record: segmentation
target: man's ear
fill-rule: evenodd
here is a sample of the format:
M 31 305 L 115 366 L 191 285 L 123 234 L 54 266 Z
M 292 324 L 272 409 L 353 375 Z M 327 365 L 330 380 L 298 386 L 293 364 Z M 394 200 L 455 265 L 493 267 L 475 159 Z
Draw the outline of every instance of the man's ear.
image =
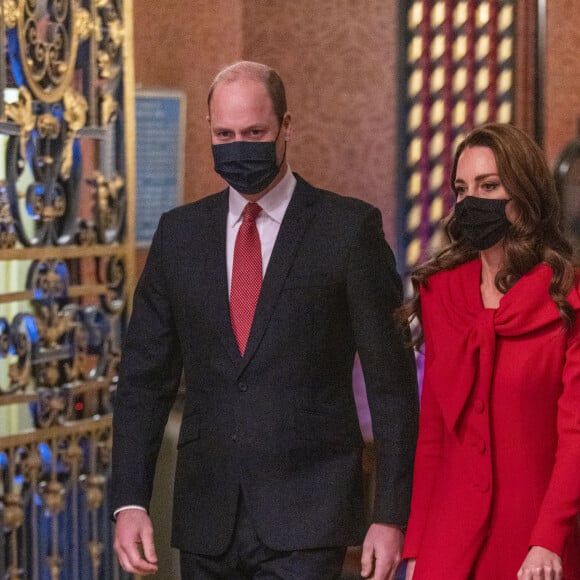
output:
M 286 112 L 282 120 L 282 126 L 284 133 L 284 140 L 288 142 L 291 138 L 293 129 L 292 124 L 291 114 L 288 112 Z

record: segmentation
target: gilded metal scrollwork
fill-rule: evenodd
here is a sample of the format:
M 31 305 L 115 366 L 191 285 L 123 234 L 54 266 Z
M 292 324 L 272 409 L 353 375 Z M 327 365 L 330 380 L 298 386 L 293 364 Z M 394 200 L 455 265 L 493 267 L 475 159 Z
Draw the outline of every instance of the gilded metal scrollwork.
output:
M 80 40 L 84 40 L 88 39 L 90 35 L 94 28 L 94 24 L 91 19 L 89 11 L 81 8 L 76 10 L 75 31 L 78 36 Z
M 18 14 L 18 31 L 21 63 L 30 88 L 36 97 L 45 102 L 55 102 L 61 99 L 64 92 L 68 87 L 72 78 L 77 54 L 78 40 L 75 23 L 76 19 L 75 3 L 71 0 L 61 0 L 43 3 L 38 3 L 34 0 L 22 0 Z
M 15 392 L 26 389 L 30 382 L 32 377 L 32 350 L 33 344 L 36 339 L 36 326 L 34 318 L 30 313 L 18 313 L 10 326 L 10 341 L 13 351 L 16 356 L 17 360 L 9 365 L 8 377 L 9 379 L 8 392 Z
M 88 104 L 85 98 L 79 93 L 72 90 L 67 90 L 64 94 L 63 100 L 65 109 L 64 118 L 67 124 L 67 132 L 62 155 L 62 162 L 60 172 L 61 177 L 66 180 L 69 179 L 73 161 L 73 144 L 78 132 L 85 126 L 87 117 Z
M 14 222 L 11 211 L 8 196 L 7 185 L 6 181 L 0 180 L 0 249 L 6 249 L 15 247 L 17 241 L 17 237 Z
M 103 308 L 108 312 L 114 314 L 120 313 L 124 308 L 126 304 L 126 274 L 125 263 L 122 258 L 112 257 L 105 262 L 99 261 L 97 274 L 99 281 L 107 285 L 107 293 L 100 297 Z
M 110 0 L 97 1 L 96 3 L 100 25 L 100 30 L 97 38 L 99 47 L 97 55 L 98 70 L 100 78 L 109 80 L 117 78 L 120 74 L 122 65 L 121 58 L 121 50 L 124 34 L 124 28 L 120 17 L 120 13 L 114 1 Z
M 80 220 L 78 224 L 77 232 L 75 238 L 76 243 L 81 246 L 91 246 L 97 243 L 97 238 L 98 238 L 95 226 L 94 224 L 90 223 L 86 220 Z
M 98 236 L 101 243 L 111 243 L 118 240 L 124 220 L 126 200 L 125 201 L 124 179 L 118 175 L 114 175 L 111 179 L 107 179 L 98 171 L 94 173 L 93 178 L 87 180 L 87 183 L 93 187 L 94 193 L 94 213 Z
M 6 103 L 6 112 L 7 118 L 11 120 L 20 126 L 20 155 L 22 159 L 26 159 L 26 144 L 30 135 L 34 128 L 36 123 L 36 117 L 33 112 L 33 99 L 31 93 L 24 87 L 20 87 L 17 103 Z
M 18 20 L 18 8 L 16 0 L 2 0 L 3 2 L 4 17 L 5 23 L 7 29 L 11 29 L 16 27 Z
M 105 125 L 114 121 L 118 118 L 117 117 L 119 106 L 117 102 L 110 93 L 105 93 L 101 99 L 100 108 L 101 124 Z

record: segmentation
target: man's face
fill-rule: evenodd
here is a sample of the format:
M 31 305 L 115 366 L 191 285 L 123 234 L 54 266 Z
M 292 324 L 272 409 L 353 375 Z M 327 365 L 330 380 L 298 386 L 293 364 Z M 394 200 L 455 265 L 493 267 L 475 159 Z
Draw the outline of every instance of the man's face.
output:
M 282 163 L 285 147 L 284 142 L 290 138 L 290 118 L 287 113 L 284 118 L 282 130 L 273 109 L 273 104 L 265 86 L 261 82 L 245 79 L 241 79 L 233 82 L 222 82 L 215 87 L 210 104 L 209 119 L 212 143 L 216 145 L 238 141 L 245 141 L 268 142 L 275 141 L 279 135 L 276 145 L 277 165 Z

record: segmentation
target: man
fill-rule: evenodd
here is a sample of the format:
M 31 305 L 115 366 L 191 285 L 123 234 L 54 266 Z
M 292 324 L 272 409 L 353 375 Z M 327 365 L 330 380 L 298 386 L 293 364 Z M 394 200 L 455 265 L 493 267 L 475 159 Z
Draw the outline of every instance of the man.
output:
M 373 521 L 366 535 L 362 557 L 363 575 L 376 579 L 393 578 L 398 563 L 408 511 L 417 423 L 417 392 L 413 358 L 391 316 L 401 300 L 401 285 L 390 249 L 385 241 L 379 211 L 363 202 L 316 189 L 289 170 L 286 147 L 292 132 L 283 83 L 275 71 L 258 63 L 240 62 L 219 72 L 209 92 L 209 122 L 216 170 L 230 185 L 225 191 L 168 212 L 161 219 L 135 294 L 134 309 L 124 349 L 114 415 L 113 504 L 117 520 L 115 549 L 125 570 L 144 575 L 157 571 L 151 521 L 147 514 L 156 459 L 168 414 L 183 370 L 185 399 L 175 479 L 172 544 L 180 550 L 183 579 L 271 578 L 317 580 L 339 578 L 346 547 L 360 543 L 364 533 L 364 507 L 361 468 L 362 441 L 352 389 L 353 357 L 358 350 L 365 378 L 378 458 Z

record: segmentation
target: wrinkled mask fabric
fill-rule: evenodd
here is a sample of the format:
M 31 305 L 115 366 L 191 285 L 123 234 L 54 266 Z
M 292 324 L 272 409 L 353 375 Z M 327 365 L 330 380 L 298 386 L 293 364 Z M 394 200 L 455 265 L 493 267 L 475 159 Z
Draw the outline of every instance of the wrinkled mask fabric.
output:
M 214 169 L 229 185 L 241 194 L 252 195 L 260 192 L 267 188 L 275 179 L 280 168 L 276 163 L 276 141 L 266 142 L 237 141 L 229 143 L 212 145 L 212 150 L 214 161 Z
M 468 196 L 463 201 L 456 203 L 454 214 L 456 221 L 460 228 L 463 237 L 467 240 L 478 250 L 487 250 L 502 240 L 511 225 L 506 216 L 505 210 L 507 203 L 511 200 L 501 199 L 490 199 Z

